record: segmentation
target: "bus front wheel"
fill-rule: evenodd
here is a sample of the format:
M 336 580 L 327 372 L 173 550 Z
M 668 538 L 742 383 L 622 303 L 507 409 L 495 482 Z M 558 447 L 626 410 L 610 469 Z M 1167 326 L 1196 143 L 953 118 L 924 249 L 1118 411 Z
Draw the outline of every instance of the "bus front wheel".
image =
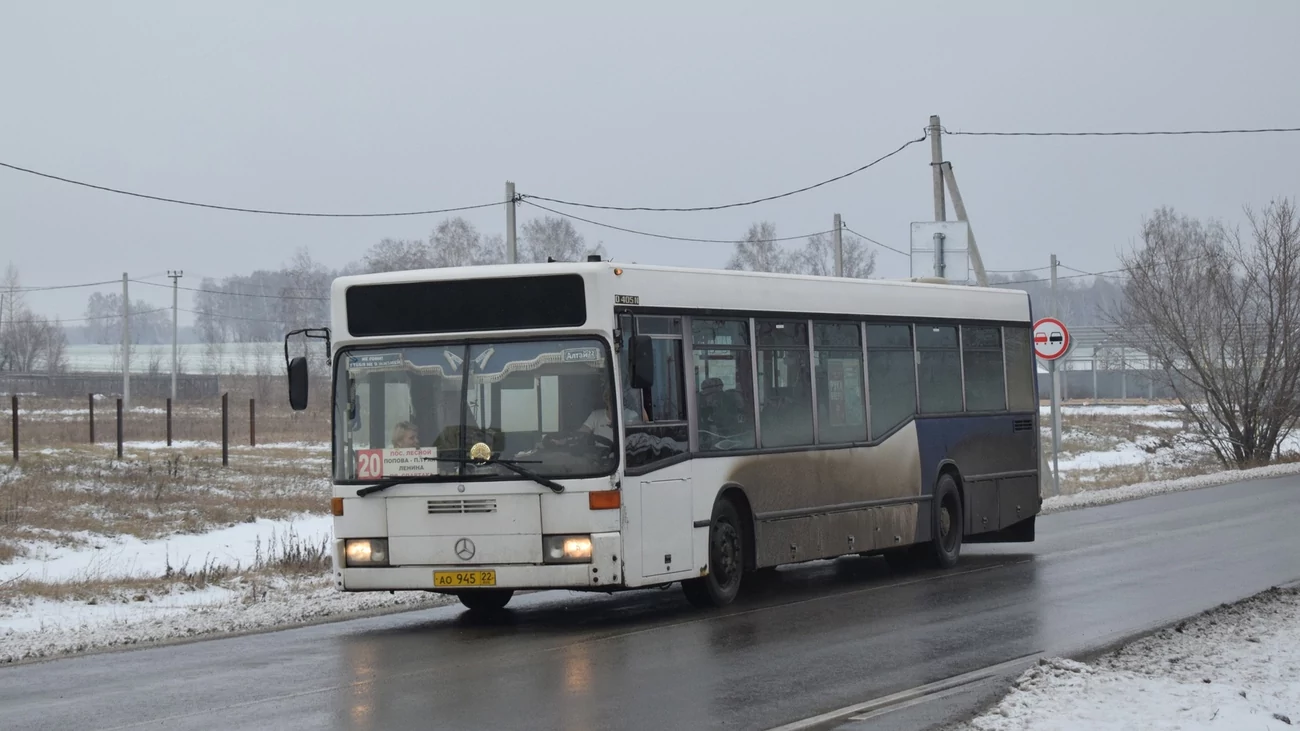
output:
M 737 510 L 729 500 L 723 499 L 714 504 L 708 543 L 708 573 L 703 577 L 682 581 L 683 592 L 690 603 L 699 608 L 714 608 L 724 606 L 732 602 L 738 593 L 745 564 L 743 527 Z
M 473 612 L 492 612 L 502 610 L 511 599 L 514 592 L 510 589 L 479 589 L 471 591 L 462 592 L 457 595 L 460 602 L 469 610 Z

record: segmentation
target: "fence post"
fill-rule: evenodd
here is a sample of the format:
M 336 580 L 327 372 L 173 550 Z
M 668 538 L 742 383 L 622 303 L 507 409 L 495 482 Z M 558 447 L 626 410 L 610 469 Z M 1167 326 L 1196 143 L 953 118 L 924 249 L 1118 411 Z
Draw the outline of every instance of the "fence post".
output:
M 255 427 L 255 398 L 250 398 L 249 403 L 249 426 L 250 446 L 256 446 Z
M 88 396 L 89 433 L 89 439 L 91 445 L 95 444 L 95 432 L 94 409 L 94 394 L 90 393 Z
M 223 466 L 228 466 L 229 421 L 228 400 L 228 393 L 222 393 L 222 462 Z
M 123 401 L 120 397 L 116 399 L 116 441 L 117 459 L 120 461 L 123 457 L 123 437 L 124 433 L 123 416 Z
M 173 439 L 172 410 L 173 403 L 171 398 L 169 396 L 166 400 L 166 441 L 168 447 L 172 446 Z
M 12 430 L 12 456 L 15 463 L 19 461 L 19 412 L 18 397 L 16 394 L 11 396 Z

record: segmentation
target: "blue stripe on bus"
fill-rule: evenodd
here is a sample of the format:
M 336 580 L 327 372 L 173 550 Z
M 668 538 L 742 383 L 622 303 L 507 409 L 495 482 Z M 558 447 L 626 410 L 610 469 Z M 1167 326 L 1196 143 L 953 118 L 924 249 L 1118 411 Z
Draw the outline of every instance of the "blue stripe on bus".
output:
M 919 417 L 915 423 L 921 464 L 921 495 L 933 494 L 940 466 L 950 460 L 964 477 L 1037 469 L 1034 429 L 1015 431 L 1014 422 L 1034 418 L 1027 414 L 995 414 L 991 415 L 969 415 L 946 417 Z

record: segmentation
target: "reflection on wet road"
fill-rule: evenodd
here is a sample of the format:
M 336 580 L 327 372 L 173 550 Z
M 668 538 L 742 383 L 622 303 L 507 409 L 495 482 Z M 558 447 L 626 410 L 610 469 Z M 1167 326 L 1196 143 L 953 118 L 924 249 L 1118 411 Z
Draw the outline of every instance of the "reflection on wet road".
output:
M 1061 652 L 1088 646 L 1264 589 L 1300 575 L 1300 538 L 1288 517 L 1297 505 L 1294 480 L 1279 480 L 1186 493 L 1042 518 L 1036 544 L 968 547 L 958 570 L 898 575 L 878 559 L 853 558 L 786 569 L 748 587 L 736 605 L 712 614 L 691 609 L 676 589 L 631 592 L 612 596 L 550 593 L 517 596 L 511 611 L 492 621 L 475 621 L 455 607 L 266 634 L 0 669 L 0 701 L 6 728 L 61 729 L 137 727 L 180 729 L 437 729 L 767 728 L 1040 651 Z

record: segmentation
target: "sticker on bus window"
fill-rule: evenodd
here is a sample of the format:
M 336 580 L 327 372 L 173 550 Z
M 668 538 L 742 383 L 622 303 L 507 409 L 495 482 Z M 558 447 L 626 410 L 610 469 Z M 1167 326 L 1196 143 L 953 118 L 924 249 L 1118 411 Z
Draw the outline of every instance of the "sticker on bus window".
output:
M 403 448 L 363 449 L 357 450 L 357 479 L 373 479 L 437 474 L 437 449 L 433 447 L 425 448 Z
M 348 357 L 348 369 L 351 370 L 367 368 L 372 368 L 400 366 L 403 359 L 401 353 L 385 353 L 383 354 L 370 354 L 352 355 Z
M 585 348 L 579 348 L 567 349 L 563 351 L 562 358 L 564 363 L 579 362 L 592 362 L 601 360 L 601 349 L 594 347 L 587 347 Z

